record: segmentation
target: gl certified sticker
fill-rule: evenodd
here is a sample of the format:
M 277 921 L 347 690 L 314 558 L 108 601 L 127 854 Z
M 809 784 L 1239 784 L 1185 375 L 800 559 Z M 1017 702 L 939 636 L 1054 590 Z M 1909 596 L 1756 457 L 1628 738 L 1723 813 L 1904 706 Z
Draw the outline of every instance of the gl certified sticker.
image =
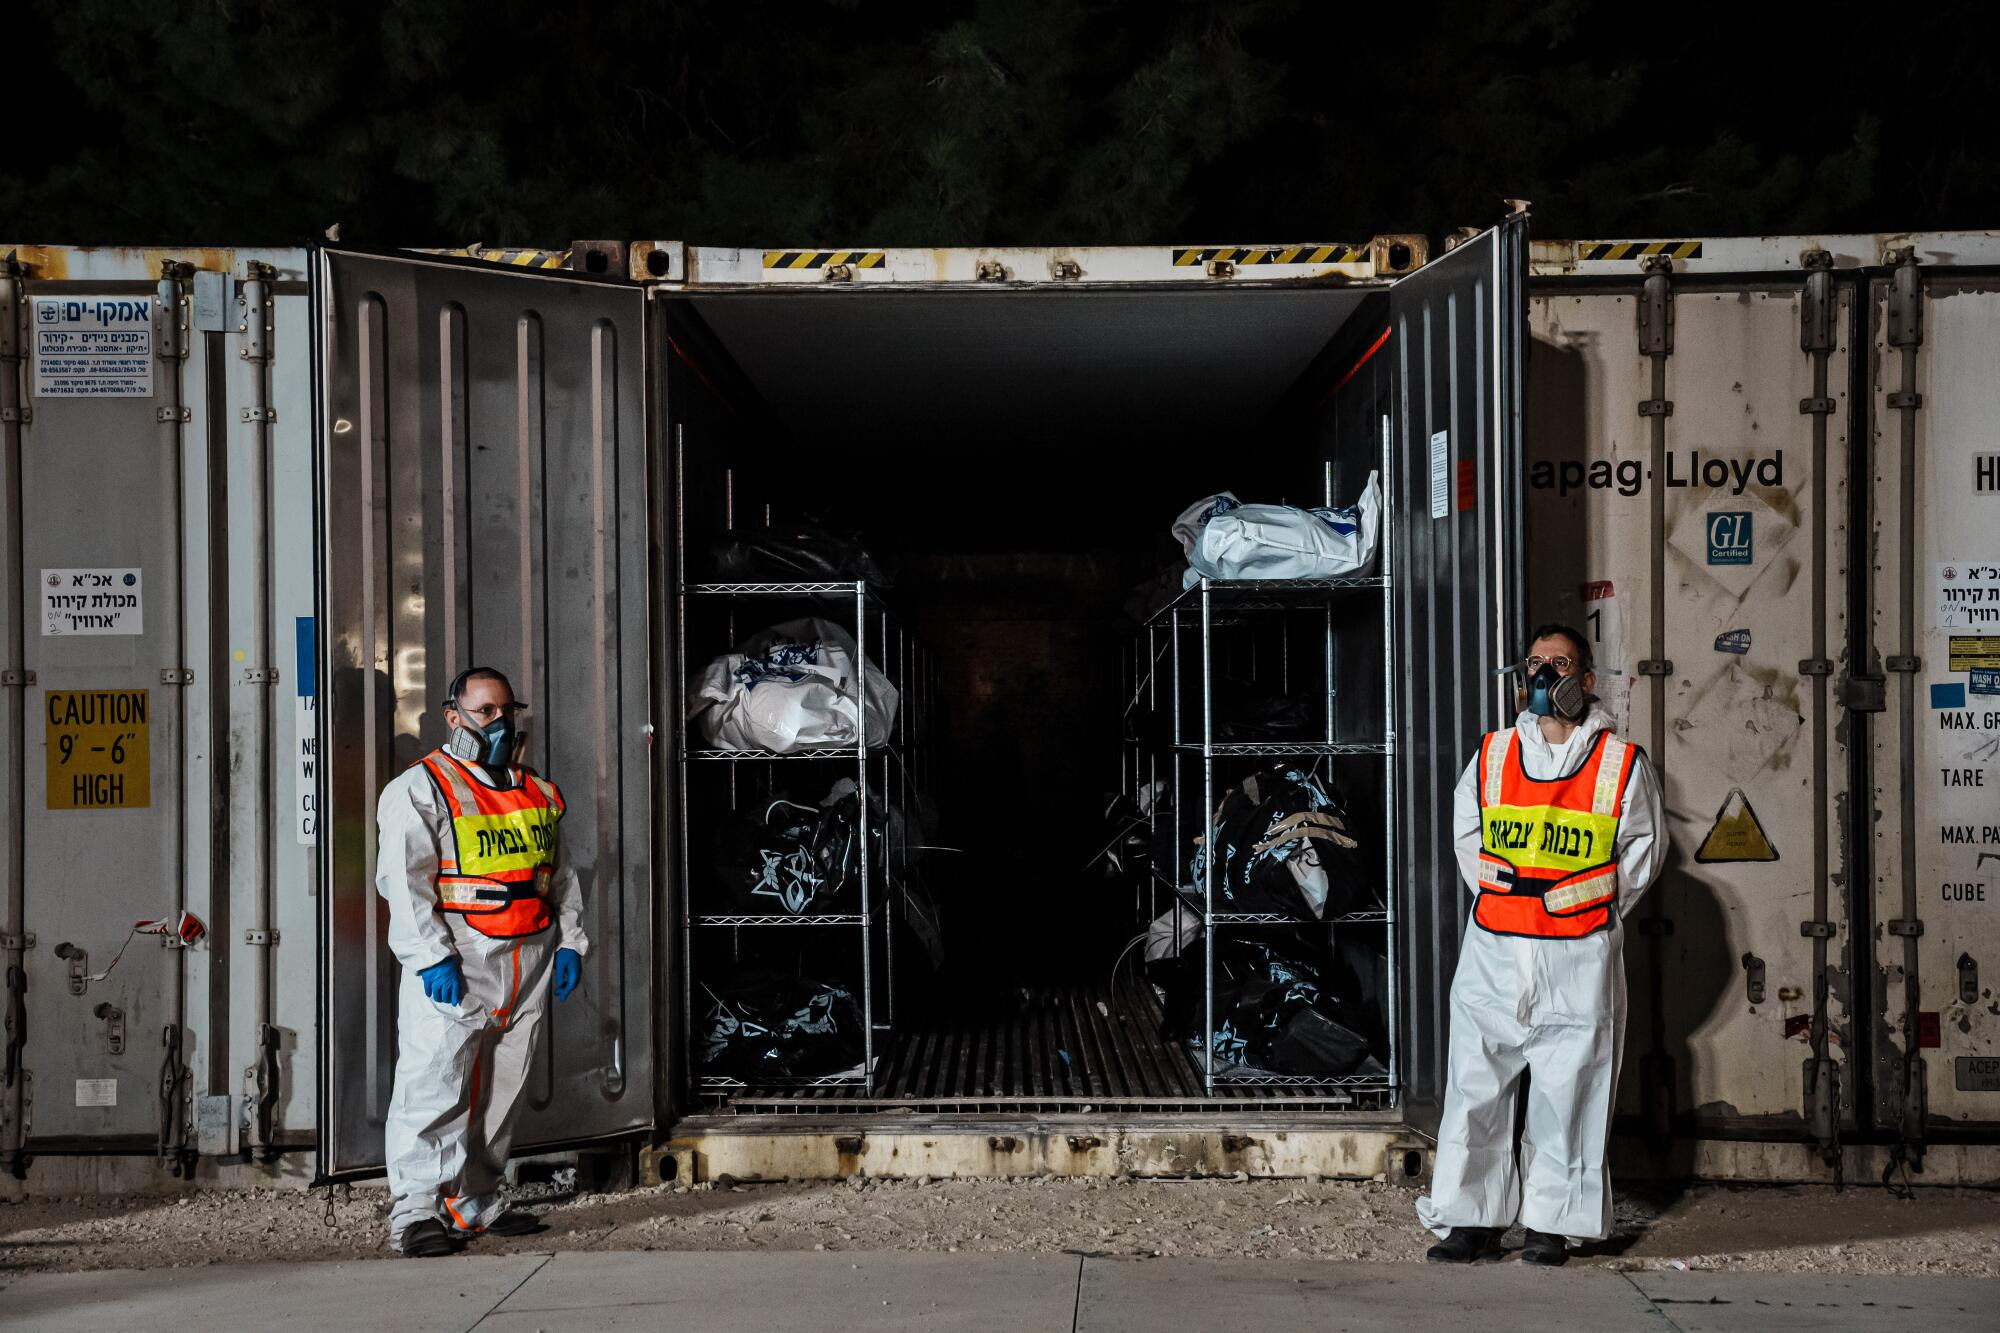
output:
M 1712 566 L 1721 565 L 1749 565 L 1752 561 L 1752 513 L 1745 511 L 1710 512 L 1707 517 L 1707 563 Z

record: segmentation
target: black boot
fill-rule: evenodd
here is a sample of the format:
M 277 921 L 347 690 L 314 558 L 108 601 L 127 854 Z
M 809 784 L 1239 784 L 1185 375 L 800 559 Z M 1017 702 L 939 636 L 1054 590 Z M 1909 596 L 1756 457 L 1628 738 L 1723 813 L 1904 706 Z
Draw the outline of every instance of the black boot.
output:
M 1568 1245 L 1565 1237 L 1528 1229 L 1525 1233 L 1525 1241 L 1519 1257 L 1522 1262 L 1542 1266 L 1560 1266 L 1566 1263 L 1568 1258 Z
M 1479 1227 L 1455 1227 L 1450 1229 L 1446 1237 L 1427 1251 L 1425 1261 L 1433 1263 L 1469 1263 L 1492 1251 L 1494 1235 L 1492 1229 Z
M 444 1225 L 436 1219 L 426 1218 L 411 1225 L 402 1234 L 399 1241 L 399 1250 L 405 1258 L 424 1258 L 444 1256 L 455 1252 L 461 1247 Z

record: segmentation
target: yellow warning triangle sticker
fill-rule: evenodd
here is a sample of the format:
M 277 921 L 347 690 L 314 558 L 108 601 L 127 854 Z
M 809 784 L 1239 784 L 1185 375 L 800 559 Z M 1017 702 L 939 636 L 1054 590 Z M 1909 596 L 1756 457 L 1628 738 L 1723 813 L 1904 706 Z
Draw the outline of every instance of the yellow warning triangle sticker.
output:
M 1766 862 L 1778 861 L 1779 857 L 1742 789 L 1736 788 L 1730 791 L 1694 858 L 1699 863 Z

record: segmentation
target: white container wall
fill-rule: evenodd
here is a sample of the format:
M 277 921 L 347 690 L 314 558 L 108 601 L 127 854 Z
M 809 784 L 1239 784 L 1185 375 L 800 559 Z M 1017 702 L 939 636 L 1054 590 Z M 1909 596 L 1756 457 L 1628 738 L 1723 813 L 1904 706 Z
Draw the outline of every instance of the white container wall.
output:
M 2000 447 L 1993 432 L 2000 408 L 2000 295 L 1990 274 L 1956 274 L 1919 252 L 1920 260 L 1871 285 L 1876 318 L 1869 386 L 1874 406 L 1872 635 L 1886 681 L 1885 710 L 1875 721 L 1872 932 L 1876 963 L 1874 1090 L 1878 1116 L 1884 1123 L 1922 1125 L 1933 1139 L 2000 1127 L 2000 845 Z
M 8 1085 L 0 1090 L 0 1155 L 111 1151 L 157 1154 L 171 1164 L 308 1142 L 316 1117 L 314 1045 L 310 654 L 301 675 L 300 625 L 310 641 L 312 583 L 309 354 L 303 251 L 1 249 L 0 308 L 13 332 L 0 431 L 6 459 L 0 529 L 8 627 L 0 775 L 8 831 L 6 944 L 24 985 L 9 1001 Z
M 1825 735 L 1830 759 L 1823 779 L 1815 779 L 1813 679 L 1800 665 L 1834 650 L 1815 643 L 1815 620 L 1823 620 L 1826 645 L 1844 640 L 1846 355 L 1852 341 L 1851 301 L 1837 304 L 1827 392 L 1835 399 L 1822 458 L 1816 461 L 1813 420 L 1800 403 L 1815 395 L 1813 357 L 1800 348 L 1806 296 L 1800 282 L 1676 281 L 1671 288 L 1674 334 L 1663 364 L 1671 415 L 1641 415 L 1652 397 L 1652 360 L 1641 352 L 1640 311 L 1647 300 L 1637 273 L 1625 283 L 1581 290 L 1544 287 L 1531 297 L 1529 566 L 1536 576 L 1533 616 L 1572 622 L 1592 640 L 1604 704 L 1663 770 L 1672 855 L 1666 876 L 1626 922 L 1632 1008 L 1620 1107 L 1716 1129 L 1799 1127 L 1815 997 L 1815 949 L 1800 924 L 1813 916 L 1814 842 L 1838 828 L 1846 784 L 1838 708 L 1829 700 Z M 1827 917 L 1839 930 L 1841 861 L 1837 835 L 1827 845 Z M 1846 1027 L 1845 992 L 1836 975 L 1825 1005 L 1835 1051 Z M 1657 705 L 1648 660 L 1669 661 Z M 1653 421 L 1665 422 L 1665 458 L 1652 457 Z

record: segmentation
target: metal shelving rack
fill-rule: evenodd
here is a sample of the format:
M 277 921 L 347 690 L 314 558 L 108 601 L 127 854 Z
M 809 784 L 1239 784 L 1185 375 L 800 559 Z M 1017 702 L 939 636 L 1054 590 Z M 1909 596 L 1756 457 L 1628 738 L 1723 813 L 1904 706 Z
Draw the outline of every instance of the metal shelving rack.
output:
M 724 643 L 703 645 L 726 652 L 741 640 L 745 626 L 738 623 L 738 602 L 783 601 L 812 603 L 831 619 L 851 612 L 857 650 L 856 692 L 865 701 L 871 670 L 885 673 L 901 696 L 889 738 L 870 738 L 866 706 L 859 709 L 855 744 L 782 752 L 697 747 L 689 743 L 689 728 L 679 728 L 683 959 L 682 1036 L 692 1051 L 696 1026 L 695 975 L 706 955 L 697 948 L 698 932 L 844 927 L 859 930 L 863 1059 L 858 1069 L 814 1078 L 761 1080 L 753 1084 L 729 1075 L 696 1075 L 696 1094 L 722 1096 L 765 1089 L 858 1088 L 872 1093 L 878 1070 L 878 1040 L 894 1030 L 895 911 L 898 891 L 919 873 L 912 843 L 916 799 L 928 778 L 921 739 L 927 734 L 934 665 L 929 654 L 885 603 L 879 590 L 864 581 L 810 582 L 699 582 L 682 586 L 678 609 L 683 680 L 702 664 L 690 659 L 689 607 L 708 600 L 724 602 Z M 817 914 L 697 913 L 693 903 L 706 881 L 697 877 L 690 794 L 697 781 L 727 778 L 730 809 L 739 805 L 742 766 L 852 763 L 860 814 L 857 835 L 859 912 Z M 897 815 L 884 821 L 879 875 L 870 802 L 872 791 Z M 878 939 L 882 974 L 877 985 Z M 755 629 L 775 618 L 765 614 Z
M 1155 806 L 1155 825 L 1162 817 L 1174 820 L 1176 863 L 1153 868 L 1155 881 L 1169 892 L 1174 910 L 1199 911 L 1204 952 L 1202 1078 L 1210 1096 L 1220 1088 L 1289 1088 L 1343 1090 L 1393 1104 L 1400 1092 L 1395 841 L 1396 749 L 1394 731 L 1396 674 L 1388 657 L 1393 634 L 1391 517 L 1385 499 L 1376 575 L 1316 580 L 1221 580 L 1202 577 L 1149 617 L 1133 649 L 1133 664 L 1152 709 L 1159 711 L 1161 643 L 1170 659 L 1171 727 L 1166 741 L 1170 807 Z M 1218 803 L 1217 762 L 1241 758 L 1318 759 L 1379 757 L 1383 816 L 1381 906 L 1309 921 L 1283 914 L 1216 911 L 1215 857 L 1206 857 L 1198 895 L 1183 883 L 1181 821 L 1191 812 L 1194 828 L 1206 837 Z M 1217 927 L 1251 926 L 1336 929 L 1355 925 L 1380 925 L 1386 932 L 1388 1062 L 1386 1072 L 1340 1076 L 1291 1076 L 1247 1068 L 1218 1069 L 1215 1050 L 1215 943 Z M 1323 730 L 1318 738 L 1225 743 L 1216 739 L 1217 631 L 1316 610 L 1320 612 Z M 1338 734 L 1336 706 L 1341 676 L 1336 607 L 1363 606 L 1370 598 L 1380 605 L 1383 693 L 1379 739 Z M 1279 685 L 1286 694 L 1292 690 L 1291 636 L 1288 624 L 1280 633 Z M 1191 693 L 1197 701 L 1198 732 L 1182 706 Z M 1128 772 L 1159 759 L 1142 755 L 1128 760 Z M 1192 655 L 1199 681 L 1182 677 Z M 1188 813 L 1187 800 L 1198 790 L 1201 806 Z

